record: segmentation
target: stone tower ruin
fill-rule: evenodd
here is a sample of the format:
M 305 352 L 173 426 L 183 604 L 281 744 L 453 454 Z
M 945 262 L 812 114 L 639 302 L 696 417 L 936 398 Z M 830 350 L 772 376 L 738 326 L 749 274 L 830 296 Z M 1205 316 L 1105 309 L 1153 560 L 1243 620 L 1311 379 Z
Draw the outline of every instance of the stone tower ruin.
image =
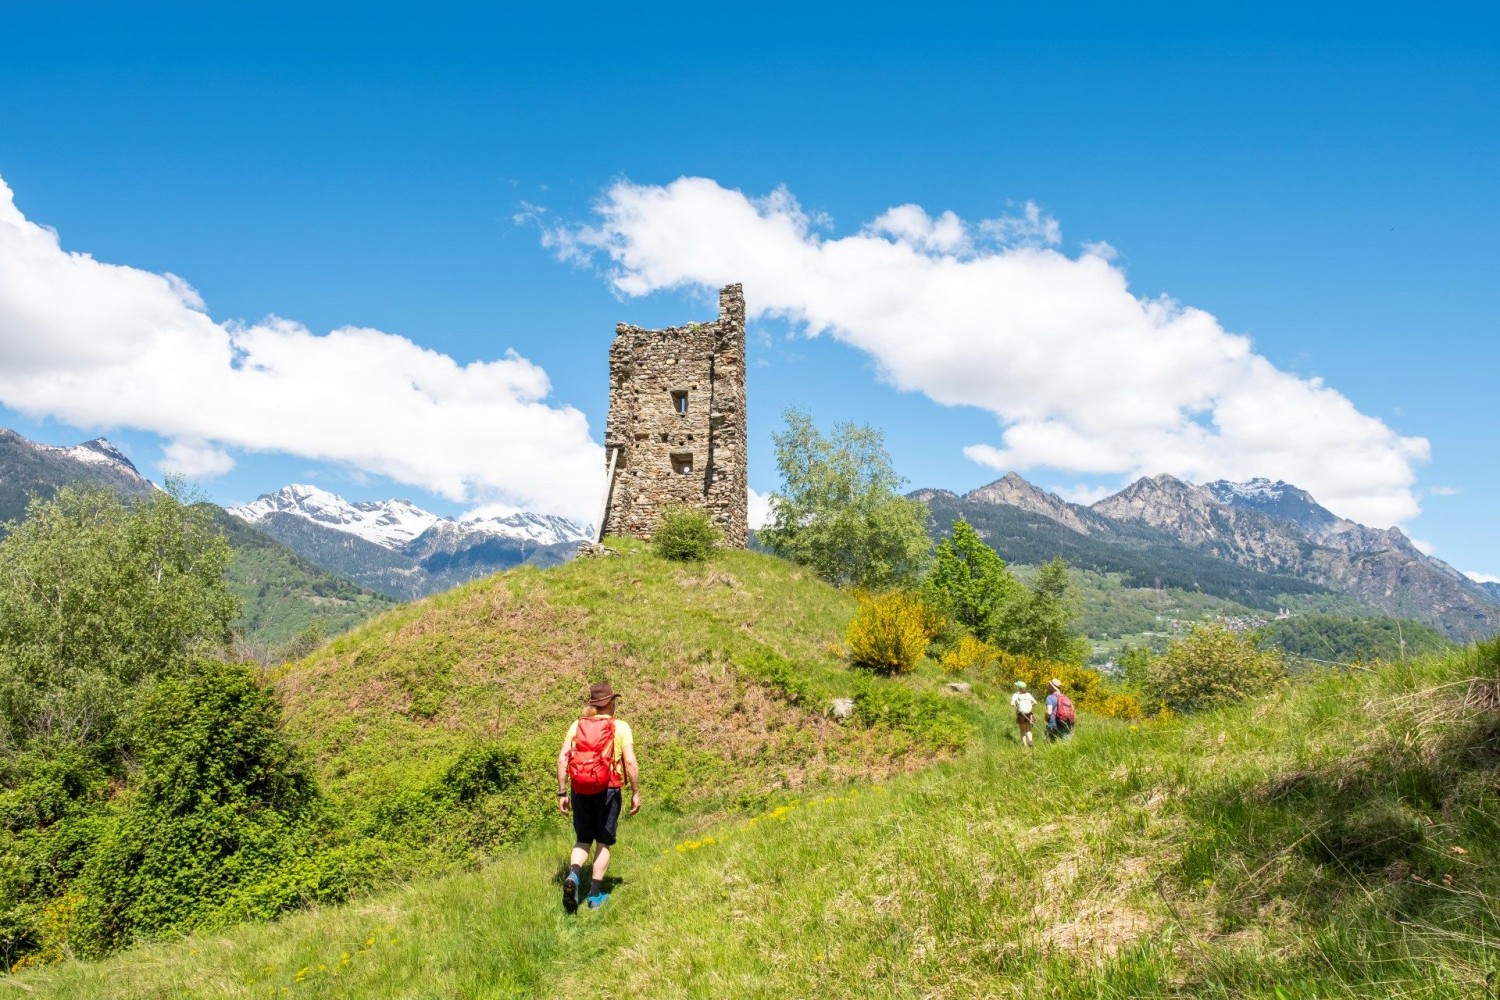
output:
M 605 461 L 612 473 L 607 487 L 601 533 L 650 538 L 665 507 L 675 504 L 706 510 L 723 533 L 726 546 L 744 548 L 748 543 L 747 515 L 745 310 L 742 286 L 737 283 L 720 289 L 718 320 L 653 331 L 619 323 L 610 352 L 610 389 Z

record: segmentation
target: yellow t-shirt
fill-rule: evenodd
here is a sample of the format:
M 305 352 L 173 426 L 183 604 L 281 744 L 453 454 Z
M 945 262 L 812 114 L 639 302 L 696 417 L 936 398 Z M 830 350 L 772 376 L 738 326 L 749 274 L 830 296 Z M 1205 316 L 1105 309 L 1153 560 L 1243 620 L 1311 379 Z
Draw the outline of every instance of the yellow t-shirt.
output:
M 615 734 L 614 745 L 614 758 L 617 774 L 623 778 L 623 762 L 627 749 L 633 753 L 633 734 L 629 724 L 622 720 L 614 719 Z M 578 723 L 576 719 L 571 725 L 565 737 L 565 746 L 571 749 L 577 734 Z M 594 718 L 613 718 L 606 714 L 600 714 Z

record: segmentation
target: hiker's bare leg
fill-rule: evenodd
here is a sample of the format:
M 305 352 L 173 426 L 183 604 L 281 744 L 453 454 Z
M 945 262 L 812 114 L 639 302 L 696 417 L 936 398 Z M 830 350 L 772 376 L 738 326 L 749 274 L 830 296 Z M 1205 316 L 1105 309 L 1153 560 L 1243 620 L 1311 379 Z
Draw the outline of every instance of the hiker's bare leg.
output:
M 592 871 L 592 883 L 590 891 L 590 895 L 596 894 L 602 890 L 604 880 L 610 860 L 610 847 L 599 843 L 596 847 Z
M 1023 718 L 1018 720 L 1021 742 L 1023 746 L 1030 747 L 1033 745 L 1032 729 L 1032 722 L 1028 719 Z
M 590 843 L 579 842 L 572 848 L 570 859 L 570 871 L 580 871 L 586 863 L 589 855 Z

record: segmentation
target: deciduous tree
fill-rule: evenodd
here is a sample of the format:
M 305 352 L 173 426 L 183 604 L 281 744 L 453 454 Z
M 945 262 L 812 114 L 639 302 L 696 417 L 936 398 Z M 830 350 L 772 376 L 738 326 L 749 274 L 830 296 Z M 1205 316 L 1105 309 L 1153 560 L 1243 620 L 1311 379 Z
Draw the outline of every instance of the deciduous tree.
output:
M 774 553 L 808 566 L 834 585 L 880 590 L 916 582 L 924 568 L 932 546 L 926 532 L 927 506 L 899 495 L 905 480 L 894 471 L 880 431 L 849 423 L 838 425 L 831 436 L 822 435 L 807 414 L 788 409 L 785 430 L 773 438 L 783 486 L 772 498 L 772 523 L 760 532 L 761 541 Z

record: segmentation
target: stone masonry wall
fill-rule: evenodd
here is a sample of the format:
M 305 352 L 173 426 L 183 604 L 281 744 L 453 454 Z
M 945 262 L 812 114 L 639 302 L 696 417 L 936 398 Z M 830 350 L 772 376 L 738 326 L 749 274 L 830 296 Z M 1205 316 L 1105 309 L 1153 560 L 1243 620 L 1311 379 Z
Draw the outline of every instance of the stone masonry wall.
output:
M 664 507 L 674 503 L 706 510 L 724 534 L 724 544 L 742 549 L 748 545 L 748 500 L 746 458 L 745 313 L 742 287 L 737 284 L 721 288 L 719 317 L 715 322 L 652 330 L 620 324 L 610 351 L 610 390 L 605 463 L 616 452 L 615 478 L 605 506 L 604 533 L 650 538 Z

